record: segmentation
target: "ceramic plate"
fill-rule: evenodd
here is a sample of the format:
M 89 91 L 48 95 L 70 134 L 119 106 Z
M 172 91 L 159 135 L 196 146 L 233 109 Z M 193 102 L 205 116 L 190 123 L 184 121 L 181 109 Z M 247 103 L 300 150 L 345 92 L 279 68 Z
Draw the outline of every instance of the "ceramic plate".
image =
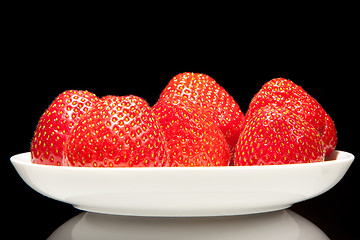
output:
M 335 151 L 328 161 L 317 163 L 265 166 L 219 167 L 139 168 L 97 168 L 63 167 L 32 164 L 29 152 L 16 155 L 11 158 L 12 163 L 23 180 L 32 188 L 45 196 L 70 204 L 79 209 L 94 212 L 123 215 L 152 216 L 211 216 L 236 215 L 265 212 L 288 208 L 293 204 L 319 195 L 327 191 L 340 181 L 354 160 L 354 155 L 343 151 Z

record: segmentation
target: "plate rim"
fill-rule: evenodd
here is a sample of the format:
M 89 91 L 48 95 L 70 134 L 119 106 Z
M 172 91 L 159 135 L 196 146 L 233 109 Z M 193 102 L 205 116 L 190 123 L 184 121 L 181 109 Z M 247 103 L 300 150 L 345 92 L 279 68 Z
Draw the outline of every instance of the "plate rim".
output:
M 279 165 L 264 165 L 260 166 L 256 165 L 250 166 L 222 166 L 200 167 L 106 167 L 102 168 L 88 167 L 57 166 L 53 165 L 47 165 L 37 164 L 31 163 L 30 156 L 31 158 L 30 152 L 25 152 L 14 155 L 10 157 L 10 160 L 13 165 L 18 164 L 38 168 L 63 170 L 76 171 L 94 171 L 98 172 L 113 171 L 164 171 L 205 171 L 227 170 L 224 169 L 233 170 L 248 170 L 263 169 L 261 170 L 270 169 L 274 169 L 303 168 L 319 166 L 346 163 L 352 164 L 355 158 L 355 157 L 352 153 L 340 150 L 334 150 L 337 152 L 344 155 L 344 157 L 339 159 L 335 159 L 327 160 L 322 162 L 306 163 L 285 164 Z M 21 160 L 23 155 L 28 155 L 28 161 Z

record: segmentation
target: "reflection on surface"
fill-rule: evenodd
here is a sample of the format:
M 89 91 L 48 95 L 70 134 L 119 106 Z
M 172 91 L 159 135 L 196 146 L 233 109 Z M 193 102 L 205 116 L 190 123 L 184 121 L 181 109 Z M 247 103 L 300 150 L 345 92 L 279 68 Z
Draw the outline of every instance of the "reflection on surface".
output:
M 146 239 L 170 239 L 174 240 L 183 239 L 189 240 L 196 239 L 220 240 L 241 239 L 284 239 L 288 240 L 295 239 L 329 239 L 322 231 L 309 221 L 290 210 L 283 210 L 275 212 L 240 216 L 180 218 L 142 217 L 137 217 L 110 215 L 86 212 L 82 213 L 71 219 L 56 230 L 48 239 Z

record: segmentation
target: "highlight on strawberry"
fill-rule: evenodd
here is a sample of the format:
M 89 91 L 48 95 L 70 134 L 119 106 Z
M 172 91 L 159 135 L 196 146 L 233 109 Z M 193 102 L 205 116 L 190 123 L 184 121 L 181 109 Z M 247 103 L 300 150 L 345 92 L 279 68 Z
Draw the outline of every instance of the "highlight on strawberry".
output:
M 323 140 L 326 156 L 330 155 L 336 147 L 337 141 L 337 136 L 335 126 L 332 119 L 315 99 L 308 94 L 305 90 L 288 79 L 280 78 L 276 78 L 264 84 L 260 91 L 253 97 L 248 109 L 247 116 L 250 116 L 260 108 L 273 105 L 283 107 L 292 111 L 298 116 L 312 125 L 317 129 Z
M 144 99 L 133 95 L 123 96 L 106 96 L 100 99 L 94 94 L 87 91 L 68 90 L 58 96 L 40 118 L 31 145 L 31 162 L 37 164 L 77 167 L 202 167 L 287 164 L 321 162 L 335 150 L 337 138 L 334 122 L 318 102 L 301 87 L 286 78 L 275 78 L 266 83 L 252 99 L 245 117 L 233 97 L 212 78 L 206 74 L 186 72 L 174 76 L 162 92 L 156 104 L 151 108 Z
M 40 119 L 31 144 L 31 157 L 33 163 L 48 165 L 55 165 L 62 166 L 64 158 L 64 147 L 68 138 L 70 131 L 83 115 L 91 109 L 100 99 L 94 94 L 87 91 L 80 91 L 70 90 L 64 92 L 58 96 L 44 113 Z
M 175 99 L 163 98 L 157 102 L 153 108 L 155 114 L 160 123 L 166 139 L 170 158 L 170 166 L 176 167 L 216 166 L 228 166 L 230 161 L 229 149 L 223 133 L 213 121 L 211 116 L 204 109 L 190 101 L 180 98 Z
M 164 136 L 159 124 L 146 101 L 139 97 L 131 95 L 129 96 L 107 96 L 101 99 L 88 113 L 84 115 L 72 130 L 65 145 L 65 151 L 64 156 L 66 165 L 70 166 L 89 167 L 160 167 L 168 165 L 168 154 Z
M 169 98 L 174 99 L 178 98 L 190 101 L 201 108 L 211 116 L 212 120 L 219 128 L 222 132 L 229 146 L 230 154 L 232 157 L 235 153 L 235 149 L 240 133 L 240 127 L 244 119 L 244 115 L 239 106 L 230 94 L 213 79 L 208 75 L 199 73 L 185 72 L 177 75 L 172 78 L 161 94 L 159 101 L 165 98 Z
M 259 109 L 247 118 L 242 134 L 240 136 L 235 157 L 235 166 L 252 165 L 273 165 L 297 163 L 307 163 L 323 161 L 325 154 L 322 138 L 317 130 L 308 122 L 298 116 L 293 112 L 286 108 L 274 105 L 270 105 Z

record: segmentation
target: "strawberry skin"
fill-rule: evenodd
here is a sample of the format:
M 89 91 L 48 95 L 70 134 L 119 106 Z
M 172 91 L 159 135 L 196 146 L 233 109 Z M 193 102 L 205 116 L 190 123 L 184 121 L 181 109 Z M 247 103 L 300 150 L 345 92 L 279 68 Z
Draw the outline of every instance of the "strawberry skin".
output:
M 98 97 L 94 94 L 87 91 L 80 91 L 70 90 L 64 92 L 58 96 L 44 113 L 40 119 L 31 144 L 31 158 L 33 163 L 48 165 L 56 165 L 60 166 L 63 165 L 63 154 L 64 146 L 70 131 L 82 115 L 89 111 L 95 103 L 99 101 Z
M 158 167 L 165 166 L 168 162 L 168 156 L 165 139 L 159 124 L 150 108 L 144 99 L 136 96 L 131 95 L 127 96 L 107 96 L 103 98 L 95 105 L 93 109 L 83 116 L 78 123 L 72 130 L 66 143 L 65 152 L 65 159 L 68 166 L 85 167 Z
M 211 116 L 199 106 L 183 98 L 179 97 L 178 99 L 163 98 L 156 103 L 153 110 L 159 121 L 164 132 L 168 147 L 170 158 L 170 167 L 189 167 L 212 166 L 225 166 L 229 165 L 230 158 L 228 145 L 221 131 L 212 120 Z
M 179 97 L 187 99 L 207 111 L 213 119 L 224 135 L 226 140 L 229 145 L 231 155 L 234 153 L 236 144 L 240 133 L 240 127 L 239 127 L 244 119 L 244 116 L 239 106 L 226 90 L 219 85 L 214 79 L 207 75 L 198 73 L 185 72 L 177 75 L 172 78 L 161 94 L 160 99 L 165 98 L 171 98 L 175 99 Z
M 333 121 L 330 116 L 326 113 L 325 118 L 324 130 L 322 133 L 323 140 L 324 144 L 325 151 L 326 151 L 325 155 L 328 156 L 334 151 L 337 144 L 337 134 L 335 126 Z
M 273 165 L 299 163 L 307 163 L 324 161 L 325 153 L 322 138 L 317 130 L 310 123 L 297 116 L 297 114 L 286 108 L 272 105 L 259 109 L 246 119 L 244 129 L 241 134 L 236 148 L 235 161 L 235 166 L 254 165 Z
M 335 148 L 337 143 L 337 138 L 335 126 L 331 118 L 316 100 L 309 95 L 305 90 L 288 79 L 280 78 L 276 78 L 264 84 L 261 90 L 255 95 L 250 104 L 247 114 L 250 116 L 260 108 L 271 105 L 282 106 L 296 113 L 300 117 L 314 126 L 319 132 L 323 139 L 327 157 Z

